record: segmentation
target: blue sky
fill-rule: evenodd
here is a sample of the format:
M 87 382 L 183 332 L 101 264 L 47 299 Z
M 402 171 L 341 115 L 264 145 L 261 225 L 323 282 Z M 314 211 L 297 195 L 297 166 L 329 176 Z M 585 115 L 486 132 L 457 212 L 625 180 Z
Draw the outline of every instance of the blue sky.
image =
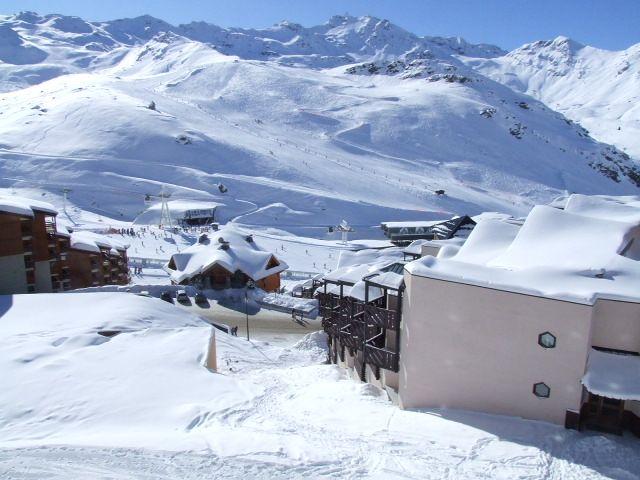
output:
M 105 20 L 149 14 L 174 24 L 203 20 L 223 26 L 266 27 L 285 18 L 307 26 L 322 23 L 333 14 L 370 15 L 388 19 L 406 29 L 421 35 L 459 35 L 470 41 L 496 44 L 506 49 L 511 49 L 531 41 L 564 35 L 584 43 L 607 49 L 621 49 L 640 42 L 640 0 L 452 0 L 175 0 L 0 0 L 0 13 L 14 13 L 21 10 L 31 10 L 41 13 L 60 13 L 80 16 L 89 20 Z

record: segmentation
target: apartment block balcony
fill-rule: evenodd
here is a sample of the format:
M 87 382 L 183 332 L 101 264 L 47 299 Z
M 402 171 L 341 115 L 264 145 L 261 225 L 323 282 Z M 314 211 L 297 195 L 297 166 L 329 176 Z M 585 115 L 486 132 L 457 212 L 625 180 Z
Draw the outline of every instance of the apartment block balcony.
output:
M 395 310 L 391 310 L 368 304 L 364 306 L 364 318 L 366 323 L 390 330 L 398 331 L 400 323 L 400 314 Z
M 395 372 L 399 372 L 399 357 L 398 353 L 386 348 L 379 348 L 369 344 L 365 344 L 364 349 L 364 362 L 371 365 L 387 370 Z

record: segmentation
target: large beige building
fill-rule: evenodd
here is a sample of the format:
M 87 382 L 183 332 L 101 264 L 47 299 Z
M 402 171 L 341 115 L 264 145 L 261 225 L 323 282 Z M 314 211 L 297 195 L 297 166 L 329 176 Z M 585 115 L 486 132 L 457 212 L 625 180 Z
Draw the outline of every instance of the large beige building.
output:
M 595 428 L 620 433 L 625 427 L 640 435 L 640 198 L 613 198 L 573 195 L 563 210 L 544 206 L 534 208 L 522 226 L 491 218 L 479 222 L 464 246 L 447 246 L 434 256 L 434 252 L 406 265 L 402 285 L 395 279 L 396 291 L 387 274 L 361 277 L 366 288 L 363 296 L 357 282 L 341 285 L 342 299 L 329 274 L 327 294 L 321 293 L 324 321 L 331 338 L 332 360 L 354 368 L 361 378 L 384 387 L 402 408 L 454 408 L 510 415 L 553 422 L 572 428 Z M 384 351 L 389 363 L 367 354 L 371 339 L 377 339 L 376 347 Z M 362 347 L 348 348 L 354 341 L 346 333 L 360 328 Z M 393 322 L 379 321 L 400 305 Z M 382 296 L 371 301 L 371 292 L 382 288 Z

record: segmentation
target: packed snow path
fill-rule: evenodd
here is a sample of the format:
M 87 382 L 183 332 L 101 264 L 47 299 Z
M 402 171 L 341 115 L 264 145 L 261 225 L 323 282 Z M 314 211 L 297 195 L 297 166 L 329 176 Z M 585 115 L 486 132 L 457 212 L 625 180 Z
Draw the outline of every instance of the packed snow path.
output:
M 191 434 L 204 438 L 209 448 L 201 451 L 172 452 L 155 450 L 74 446 L 45 446 L 0 450 L 0 477 L 11 479 L 50 478 L 55 479 L 94 478 L 122 479 L 279 478 L 375 478 L 442 479 L 496 478 L 515 479 L 561 479 L 637 478 L 640 473 L 640 445 L 636 439 L 569 431 L 549 424 L 475 413 L 440 410 L 420 412 L 398 410 L 375 387 L 350 380 L 340 368 L 321 363 L 325 353 L 317 346 L 324 340 L 316 334 L 287 349 L 263 343 L 253 343 L 251 359 L 247 360 L 248 344 L 238 344 L 239 340 L 222 338 L 219 366 L 223 374 L 260 387 L 262 393 L 246 403 L 223 410 L 198 414 L 187 427 Z

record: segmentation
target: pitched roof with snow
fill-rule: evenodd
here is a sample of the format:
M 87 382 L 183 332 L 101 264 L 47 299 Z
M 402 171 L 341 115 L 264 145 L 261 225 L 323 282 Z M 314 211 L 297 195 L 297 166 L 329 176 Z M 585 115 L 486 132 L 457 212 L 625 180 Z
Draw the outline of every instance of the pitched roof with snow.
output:
M 119 254 L 117 250 L 126 250 L 129 246 L 127 243 L 119 241 L 110 237 L 87 231 L 75 231 L 71 233 L 70 242 L 70 247 L 73 249 L 96 253 L 100 252 L 101 248 L 111 250 L 109 251 L 115 250 L 115 254 Z
M 274 254 L 260 249 L 249 236 L 231 227 L 225 227 L 217 231 L 200 238 L 198 242 L 179 253 L 174 254 L 166 267 L 172 281 L 178 283 L 201 274 L 205 272 L 215 265 L 219 266 L 232 273 L 239 270 L 255 281 L 286 270 L 289 266 L 284 262 L 277 259 Z M 277 264 L 270 267 L 272 259 L 276 260 Z M 176 268 L 168 267 L 171 265 Z
M 484 220 L 479 223 L 457 254 L 444 258 L 425 257 L 407 265 L 407 271 L 415 275 L 588 304 L 592 304 L 599 298 L 606 298 L 640 302 L 640 291 L 636 288 L 640 281 L 640 204 L 638 197 L 597 197 L 571 196 L 564 211 L 543 205 L 534 207 L 521 228 L 506 222 Z
M 0 212 L 10 213 L 18 215 L 33 217 L 34 215 L 34 211 L 38 211 L 53 215 L 57 215 L 58 211 L 50 203 L 17 196 L 0 196 Z

